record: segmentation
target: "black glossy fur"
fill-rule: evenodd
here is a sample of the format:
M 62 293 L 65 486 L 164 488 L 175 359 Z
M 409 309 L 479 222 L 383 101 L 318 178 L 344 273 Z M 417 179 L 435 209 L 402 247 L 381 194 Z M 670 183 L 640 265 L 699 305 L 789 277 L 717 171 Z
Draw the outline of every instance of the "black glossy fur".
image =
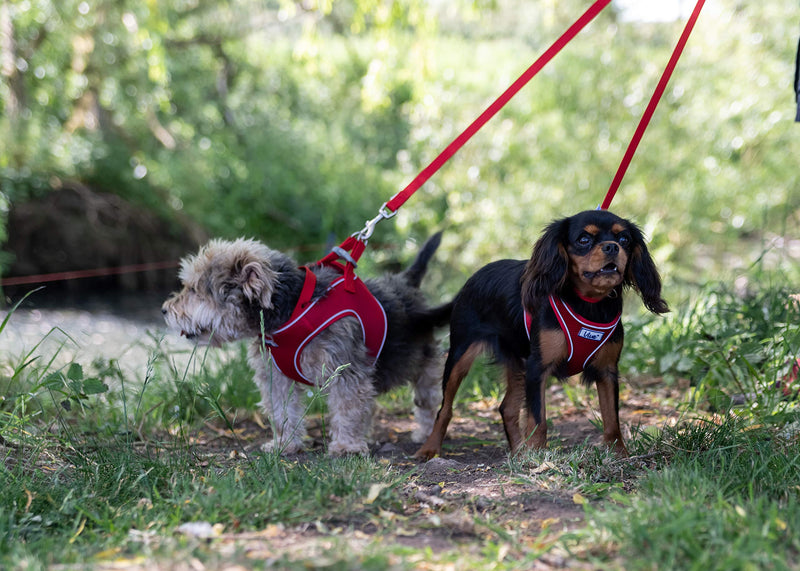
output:
M 478 354 L 487 351 L 505 368 L 507 391 L 500 409 L 511 450 L 516 451 L 523 443 L 538 448 L 546 445 L 546 422 L 544 392 L 547 376 L 566 377 L 567 343 L 548 298 L 556 294 L 588 321 L 609 323 L 622 311 L 623 291 L 632 288 L 639 292 L 647 308 L 654 313 L 663 313 L 669 310 L 661 295 L 661 280 L 645 244 L 641 231 L 632 223 L 606 211 L 587 211 L 551 223 L 535 245 L 530 260 L 500 260 L 483 267 L 469 279 L 454 300 L 450 331 L 450 350 L 443 374 L 443 400 L 432 434 L 416 454 L 419 458 L 431 458 L 439 453 L 452 413 L 453 400 L 460 384 Z M 597 384 L 606 442 L 620 454 L 626 454 L 618 420 L 618 362 L 624 339 L 622 323 L 583 370 L 583 381 Z M 531 339 L 526 335 L 523 307 L 532 315 Z M 527 427 L 523 436 L 520 426 L 520 411 L 524 402 L 527 413 Z

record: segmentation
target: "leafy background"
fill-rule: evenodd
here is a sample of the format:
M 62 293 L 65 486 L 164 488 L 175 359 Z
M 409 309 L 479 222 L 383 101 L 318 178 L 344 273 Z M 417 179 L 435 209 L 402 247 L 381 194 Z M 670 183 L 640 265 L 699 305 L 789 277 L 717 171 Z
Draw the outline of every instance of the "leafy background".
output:
M 187 215 L 213 236 L 258 236 L 277 248 L 293 248 L 310 259 L 358 229 L 487 106 L 588 6 L 582 1 L 463 0 L 441 3 L 418 0 L 272 1 L 6 0 L 2 5 L 2 77 L 0 91 L 0 202 L 4 209 L 76 180 L 99 192 L 110 192 L 172 219 Z M 785 0 L 763 3 L 709 1 L 612 208 L 643 226 L 666 278 L 677 286 L 725 277 L 756 262 L 778 268 L 796 282 L 800 194 L 798 126 L 794 124 L 793 65 L 800 16 L 796 2 Z M 448 262 L 432 289 L 452 291 L 477 267 L 498 256 L 526 257 L 541 227 L 553 217 L 596 206 L 601 200 L 684 23 L 628 21 L 613 3 L 420 191 L 392 222 L 379 226 L 368 263 L 411 256 L 416 241 L 438 228 L 446 229 L 443 259 Z

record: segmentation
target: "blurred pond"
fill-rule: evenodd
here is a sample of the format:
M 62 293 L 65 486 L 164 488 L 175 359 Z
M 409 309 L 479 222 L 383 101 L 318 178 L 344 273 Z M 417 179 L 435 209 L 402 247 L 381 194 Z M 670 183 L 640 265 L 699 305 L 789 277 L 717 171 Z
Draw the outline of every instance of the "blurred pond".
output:
M 40 358 L 40 365 L 45 365 L 52 359 L 55 367 L 74 362 L 87 366 L 96 360 L 116 361 L 127 379 L 143 381 L 149 359 L 159 348 L 169 354 L 191 352 L 191 344 L 174 333 L 168 331 L 160 313 L 160 307 L 167 293 L 128 293 L 96 294 L 81 296 L 53 293 L 45 294 L 43 290 L 32 294 L 10 317 L 5 328 L 0 334 L 0 364 L 18 363 L 29 353 Z M 0 309 L 0 323 L 8 316 L 11 306 Z

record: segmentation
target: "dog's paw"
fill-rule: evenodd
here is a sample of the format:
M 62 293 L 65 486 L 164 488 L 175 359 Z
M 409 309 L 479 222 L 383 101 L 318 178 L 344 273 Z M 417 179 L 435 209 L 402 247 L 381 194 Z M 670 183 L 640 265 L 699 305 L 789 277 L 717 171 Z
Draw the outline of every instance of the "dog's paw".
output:
M 435 457 L 440 454 L 440 450 L 427 446 L 422 446 L 413 456 L 414 458 L 425 461 L 431 460 Z
M 349 442 L 345 443 L 341 442 L 331 442 L 328 448 L 328 454 L 335 457 L 350 455 L 358 455 L 367 456 L 369 453 L 369 447 L 365 441 L 359 442 Z
M 265 453 L 269 454 L 276 453 L 283 455 L 294 454 L 301 452 L 304 448 L 304 447 L 301 441 L 279 442 L 275 440 L 272 440 L 265 443 L 261 446 L 261 450 Z
M 615 454 L 618 458 L 626 458 L 630 456 L 625 445 L 621 440 L 618 440 L 613 443 L 612 447 Z

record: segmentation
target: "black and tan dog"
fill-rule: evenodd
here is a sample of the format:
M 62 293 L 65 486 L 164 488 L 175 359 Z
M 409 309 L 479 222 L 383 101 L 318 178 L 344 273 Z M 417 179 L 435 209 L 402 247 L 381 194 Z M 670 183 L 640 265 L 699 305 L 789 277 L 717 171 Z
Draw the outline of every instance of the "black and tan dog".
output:
M 606 211 L 597 210 L 584 212 L 551 223 L 535 245 L 530 260 L 502 260 L 488 264 L 470 278 L 455 298 L 450 329 L 450 351 L 445 365 L 443 381 L 443 401 L 431 434 L 416 454 L 417 458 L 429 459 L 440 453 L 449 422 L 456 393 L 476 357 L 486 350 L 504 367 L 507 389 L 500 410 L 510 447 L 513 453 L 525 443 L 533 449 L 546 446 L 545 386 L 549 375 L 563 379 L 582 370 L 584 382 L 597 384 L 605 442 L 621 455 L 627 455 L 619 424 L 618 362 L 623 345 L 623 328 L 619 320 L 623 303 L 623 291 L 631 287 L 639 292 L 646 307 L 654 313 L 668 312 L 668 305 L 661 297 L 661 281 L 639 229 L 632 223 Z M 520 414 L 524 402 L 527 406 L 527 425 L 524 435 L 520 425 Z
M 446 325 L 452 304 L 429 308 L 419 286 L 428 265 L 441 240 L 438 234 L 427 241 L 411 266 L 401 273 L 365 280 L 367 297 L 379 301 L 380 326 L 377 351 L 371 353 L 364 313 L 347 306 L 336 307 L 323 323 L 304 323 L 311 309 L 321 306 L 343 288 L 341 274 L 332 267 L 321 265 L 300 267 L 288 256 L 253 240 L 239 239 L 234 241 L 212 240 L 196 254 L 181 261 L 180 277 L 184 288 L 164 302 L 162 311 L 169 326 L 192 341 L 213 345 L 250 337 L 249 361 L 262 396 L 261 403 L 273 426 L 273 440 L 262 448 L 293 454 L 303 449 L 306 432 L 304 424 L 303 383 L 320 386 L 327 395 L 331 440 L 328 450 L 331 455 L 368 452 L 366 437 L 371 424 L 375 396 L 408 381 L 415 389 L 416 441 L 421 442 L 430 432 L 440 397 L 441 353 L 433 337 L 434 327 Z M 312 330 L 301 329 L 299 339 L 277 342 L 277 334 L 299 323 Z M 288 363 L 277 360 L 277 348 L 289 356 Z

